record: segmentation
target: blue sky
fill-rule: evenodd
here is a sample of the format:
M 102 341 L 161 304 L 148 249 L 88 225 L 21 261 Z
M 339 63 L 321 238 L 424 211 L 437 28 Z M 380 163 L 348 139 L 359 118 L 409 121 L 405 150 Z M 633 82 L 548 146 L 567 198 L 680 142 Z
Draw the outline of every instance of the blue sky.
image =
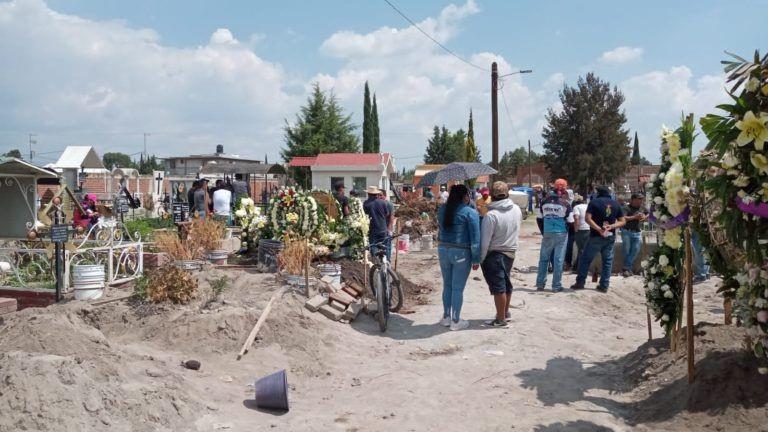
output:
M 0 4 L 0 57 L 18 60 L 0 71 L 0 118 L 0 149 L 26 147 L 27 133 L 37 133 L 38 152 L 55 151 L 68 144 L 91 144 L 99 151 L 139 152 L 143 132 L 150 132 L 150 149 L 160 156 L 212 150 L 219 142 L 232 152 L 275 160 L 282 142 L 283 118 L 291 120 L 313 80 L 335 91 L 341 102 L 359 121 L 362 84 L 367 78 L 379 96 L 383 146 L 408 167 L 418 162 L 431 127 L 437 123 L 455 129 L 465 126 L 468 109 L 474 109 L 481 154 L 490 155 L 489 76 L 450 57 L 413 29 L 382 0 L 354 1 L 130 1 L 18 0 Z M 510 112 L 500 111 L 502 152 L 523 144 L 529 139 L 538 144 L 545 110 L 557 106 L 557 90 L 590 70 L 617 85 L 625 93 L 629 130 L 639 132 L 645 157 L 657 159 L 657 133 L 662 123 L 674 125 L 683 109 L 702 115 L 725 97 L 720 64 L 724 49 L 747 55 L 768 40 L 768 28 L 760 17 L 766 1 L 629 2 L 589 1 L 395 1 L 396 5 L 452 50 L 485 67 L 496 58 L 504 71 L 532 67 L 534 74 L 508 79 L 504 93 Z

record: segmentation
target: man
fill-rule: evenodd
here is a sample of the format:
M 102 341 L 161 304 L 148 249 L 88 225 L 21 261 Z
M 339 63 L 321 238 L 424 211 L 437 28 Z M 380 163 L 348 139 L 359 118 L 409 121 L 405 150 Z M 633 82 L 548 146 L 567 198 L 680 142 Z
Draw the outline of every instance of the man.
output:
M 334 196 L 336 200 L 339 204 L 342 213 L 342 217 L 347 217 L 350 212 L 348 199 L 345 195 L 345 185 L 340 182 L 334 185 Z
M 206 200 L 207 195 L 204 189 L 202 181 L 196 181 L 193 185 L 193 204 L 192 209 L 198 213 L 198 218 L 205 220 L 207 211 L 208 210 Z
M 574 273 L 578 273 L 578 264 L 589 239 L 590 231 L 590 226 L 587 224 L 586 219 L 587 204 L 581 195 L 575 194 L 573 211 L 574 219 L 573 227 L 574 233 L 574 240 L 577 250 L 576 259 L 572 267 Z
M 231 200 L 232 194 L 224 185 L 224 181 L 220 179 L 216 181 L 216 188 L 213 194 L 213 210 L 215 219 L 225 221 L 227 225 L 232 225 L 231 210 Z
M 520 227 L 522 220 L 522 213 L 519 207 L 508 198 L 508 188 L 505 182 L 497 181 L 492 184 L 493 195 L 486 214 L 481 223 L 481 266 L 484 277 L 494 298 L 496 313 L 496 318 L 485 323 L 492 327 L 506 327 L 509 316 L 509 306 L 513 287 L 510 278 L 510 274 L 518 245 Z
M 424 192 L 423 196 L 430 202 L 434 202 L 435 201 L 435 197 L 434 194 L 430 188 L 424 188 Z
M 441 186 L 440 199 L 440 203 L 442 204 L 447 202 L 449 194 L 446 188 L 446 186 Z
M 596 196 L 588 205 L 585 219 L 590 227 L 590 237 L 585 248 L 584 254 L 580 257 L 579 267 L 576 282 L 570 289 L 577 290 L 583 289 L 589 268 L 595 256 L 600 252 L 602 261 L 601 277 L 597 288 L 599 292 L 606 293 L 609 287 L 613 258 L 615 239 L 614 229 L 623 227 L 626 222 L 621 208 L 615 199 L 611 198 L 610 189 L 606 186 L 598 186 Z
M 621 232 L 624 259 L 622 276 L 629 277 L 633 275 L 633 268 L 634 262 L 640 250 L 642 241 L 641 228 L 641 223 L 646 220 L 647 211 L 643 205 L 644 196 L 639 193 L 632 193 L 629 204 L 622 208 L 626 223 Z
M 489 189 L 487 187 L 480 190 L 480 197 L 476 201 L 476 208 L 479 213 L 481 224 L 484 217 L 485 217 L 489 210 L 488 206 L 491 204 L 492 200 Z M 508 198 L 508 192 L 507 195 Z
M 200 182 L 199 180 L 194 180 L 192 183 L 191 188 L 188 190 L 187 195 L 187 202 L 189 203 L 190 211 L 194 211 L 194 194 L 196 190 L 199 186 Z
M 380 189 L 379 199 L 383 201 L 387 205 L 389 214 L 391 215 L 387 225 L 387 236 L 392 237 L 394 232 L 395 214 L 394 204 L 388 199 L 385 191 Z M 387 244 L 387 256 L 391 258 L 392 246 L 392 241 L 390 240 Z
M 239 174 L 235 174 L 235 180 L 232 184 L 235 198 L 238 203 L 242 198 L 250 198 L 251 196 L 250 186 L 247 182 L 243 180 L 243 175 L 238 173 Z
M 536 287 L 540 291 L 546 287 L 547 267 L 552 255 L 554 260 L 553 270 L 552 292 L 559 292 L 563 290 L 562 283 L 562 276 L 565 251 L 567 244 L 567 224 L 573 223 L 573 214 L 567 200 L 567 194 L 566 190 L 567 184 L 564 179 L 558 179 L 548 197 L 544 199 L 541 205 L 542 225 L 543 236 L 541 245 Z
M 386 202 L 379 198 L 381 191 L 376 186 L 369 186 L 366 190 L 368 197 L 363 206 L 364 211 L 370 220 L 369 234 L 370 252 L 375 255 L 380 247 L 379 243 L 383 244 L 387 251 L 391 240 L 388 235 L 391 226 L 393 221 L 393 215 Z

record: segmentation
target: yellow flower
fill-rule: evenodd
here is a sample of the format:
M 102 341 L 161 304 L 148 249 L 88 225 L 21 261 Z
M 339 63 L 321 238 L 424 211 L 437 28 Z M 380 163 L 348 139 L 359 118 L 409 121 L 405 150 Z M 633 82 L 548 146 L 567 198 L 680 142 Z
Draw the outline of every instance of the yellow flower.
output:
M 737 122 L 735 127 L 742 131 L 737 138 L 736 141 L 739 146 L 743 146 L 753 141 L 755 148 L 759 151 L 763 150 L 765 142 L 768 141 L 768 127 L 765 126 L 768 121 L 768 115 L 761 113 L 758 118 L 752 111 L 748 111 L 742 120 Z
M 764 201 L 768 202 L 768 183 L 763 183 L 762 186 L 761 194 L 762 194 L 764 198 L 763 201 Z
M 722 168 L 729 169 L 733 168 L 739 164 L 739 160 L 734 155 L 731 151 L 727 151 L 723 156 L 721 160 L 721 164 Z
M 768 96 L 768 84 L 766 84 L 762 87 L 762 91 L 763 95 Z
M 680 227 L 664 231 L 664 236 L 663 243 L 670 247 L 674 249 L 678 249 L 682 247 L 681 232 L 682 232 Z
M 755 152 L 751 152 L 750 158 L 752 165 L 756 167 L 761 174 L 768 174 L 768 159 L 765 155 Z
M 736 179 L 732 181 L 733 184 L 738 187 L 746 187 L 749 183 L 750 181 L 749 177 L 745 176 L 744 174 L 740 174 Z

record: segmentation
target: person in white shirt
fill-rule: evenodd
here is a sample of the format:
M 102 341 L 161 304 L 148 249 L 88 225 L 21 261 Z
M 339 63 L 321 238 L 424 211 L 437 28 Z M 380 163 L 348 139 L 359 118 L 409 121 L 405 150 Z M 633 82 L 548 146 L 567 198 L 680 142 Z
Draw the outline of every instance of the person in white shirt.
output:
M 231 210 L 231 201 L 232 193 L 226 187 L 225 189 L 223 180 L 220 179 L 216 181 L 216 189 L 213 195 L 213 200 L 214 218 L 220 220 L 226 221 L 227 225 L 232 225 Z
M 578 268 L 578 263 L 586 244 L 589 239 L 590 227 L 585 219 L 588 205 L 583 198 L 577 193 L 574 198 L 574 205 L 573 210 L 574 222 L 575 242 L 577 249 L 576 259 L 572 266 L 574 273 Z
M 441 186 L 440 198 L 440 202 L 442 203 L 446 203 L 448 199 L 449 194 L 445 186 Z

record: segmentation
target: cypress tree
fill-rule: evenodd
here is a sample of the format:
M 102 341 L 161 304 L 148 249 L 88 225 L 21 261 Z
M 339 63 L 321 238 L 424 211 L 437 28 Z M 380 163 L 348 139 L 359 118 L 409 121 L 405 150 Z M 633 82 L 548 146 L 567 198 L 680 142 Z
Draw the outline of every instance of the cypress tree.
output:
M 372 153 L 380 153 L 380 135 L 378 115 L 377 108 L 377 104 L 376 95 L 374 92 L 372 110 L 370 118 L 371 118 L 372 129 L 373 149 Z
M 472 110 L 470 110 L 470 113 L 468 129 L 463 158 L 464 161 L 471 162 L 480 162 L 480 157 L 479 150 L 475 144 L 474 138 L 473 121 L 473 117 Z
M 363 138 L 362 149 L 363 153 L 369 153 L 373 152 L 373 132 L 371 116 L 371 103 L 368 83 L 366 80 L 364 91 L 363 125 Z
M 641 154 L 640 156 L 639 142 L 637 132 L 635 132 L 634 143 L 633 152 L 631 158 L 631 164 L 634 165 L 638 165 L 642 163 Z

